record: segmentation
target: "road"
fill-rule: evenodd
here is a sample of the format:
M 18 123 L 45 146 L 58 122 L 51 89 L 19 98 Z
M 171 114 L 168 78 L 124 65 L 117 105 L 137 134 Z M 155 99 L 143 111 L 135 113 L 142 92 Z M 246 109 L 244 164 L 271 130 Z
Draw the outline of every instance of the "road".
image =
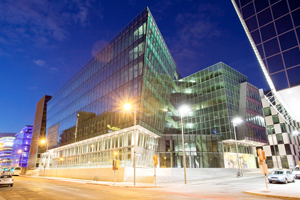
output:
M 270 200 L 279 198 L 272 198 L 256 196 L 243 193 L 242 191 L 246 189 L 254 189 L 258 187 L 264 187 L 264 179 L 254 175 L 249 175 L 242 178 L 237 178 L 215 179 L 203 181 L 193 181 L 186 185 L 178 183 L 166 184 L 156 188 L 133 188 L 117 187 L 71 182 L 67 182 L 51 180 L 40 178 L 22 177 L 14 177 L 15 181 L 13 187 L 0 186 L 0 200 L 46 200 L 75 199 L 134 199 L 147 199 L 152 200 L 162 199 L 166 200 L 183 199 L 222 200 L 245 199 L 249 200 L 256 199 L 262 199 Z

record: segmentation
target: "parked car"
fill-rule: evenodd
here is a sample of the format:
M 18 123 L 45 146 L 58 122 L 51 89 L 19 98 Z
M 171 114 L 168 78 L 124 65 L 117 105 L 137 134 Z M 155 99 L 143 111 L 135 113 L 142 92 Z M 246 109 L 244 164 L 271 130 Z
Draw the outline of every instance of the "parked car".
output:
M 7 174 L 3 175 L 1 175 L 0 178 L 0 185 L 6 185 L 12 187 L 13 187 L 13 184 L 14 180 L 11 175 Z
M 278 182 L 287 184 L 289 182 L 295 182 L 295 175 L 289 170 L 275 170 L 272 174 L 268 176 L 268 179 L 269 183 L 274 183 Z
M 300 178 L 300 174 L 299 165 L 295 166 L 295 168 L 293 170 L 292 174 L 296 175 L 295 176 L 295 178 Z
M 21 173 L 21 169 L 23 168 L 19 167 L 12 167 L 11 170 L 10 169 L 12 175 L 18 175 L 18 177 Z

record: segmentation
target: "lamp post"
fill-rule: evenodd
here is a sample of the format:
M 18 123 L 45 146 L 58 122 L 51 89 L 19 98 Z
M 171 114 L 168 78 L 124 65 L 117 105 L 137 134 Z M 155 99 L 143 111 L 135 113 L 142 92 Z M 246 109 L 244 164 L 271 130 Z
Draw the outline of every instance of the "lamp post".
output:
M 185 184 L 187 184 L 186 175 L 186 161 L 185 156 L 184 141 L 183 123 L 183 115 L 191 110 L 190 109 L 188 106 L 181 106 L 179 109 L 180 114 L 181 118 L 181 122 L 182 134 L 182 142 L 183 156 L 184 172 L 184 178 Z
M 43 176 L 45 177 L 46 162 L 46 159 L 48 159 L 48 153 L 47 155 L 48 149 L 48 144 L 46 140 L 44 139 L 43 138 L 40 142 L 40 143 L 45 145 L 45 150 L 46 154 L 44 162 L 44 172 Z
M 237 140 L 236 131 L 235 127 L 239 124 L 243 122 L 242 119 L 237 117 L 238 118 L 234 118 L 232 121 L 234 128 L 234 133 L 236 145 L 237 159 L 238 165 L 238 169 L 237 178 L 241 176 L 242 176 L 241 170 L 240 167 L 239 158 L 238 149 Z
M 133 109 L 134 115 L 134 133 L 133 131 L 134 135 L 133 133 L 134 137 L 134 153 L 133 157 L 134 173 L 134 186 L 136 186 L 136 108 L 132 108 L 134 107 L 129 103 L 125 103 L 123 106 L 123 109 L 126 111 L 131 111 L 129 110 Z
M 23 167 L 22 163 L 23 159 L 23 151 L 22 150 L 18 150 L 18 153 L 21 154 L 22 154 L 21 157 L 21 169 Z

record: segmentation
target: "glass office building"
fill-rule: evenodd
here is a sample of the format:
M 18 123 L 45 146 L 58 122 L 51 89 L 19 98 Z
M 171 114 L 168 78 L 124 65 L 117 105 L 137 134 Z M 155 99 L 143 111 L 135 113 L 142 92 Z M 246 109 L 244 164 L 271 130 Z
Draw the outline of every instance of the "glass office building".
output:
M 29 156 L 30 147 L 32 135 L 32 132 L 33 126 L 29 125 L 26 125 L 20 132 L 15 135 L 15 138 L 14 143 L 12 147 L 12 152 L 11 156 L 12 164 L 13 167 L 27 167 L 28 160 Z
M 236 10 L 244 28 L 259 61 L 262 69 L 273 92 L 288 111 L 292 118 L 300 122 L 300 107 L 297 102 L 300 100 L 300 19 L 300 1 L 296 0 L 232 0 L 234 6 Z
M 10 167 L 12 163 L 11 157 L 13 142 L 14 144 L 15 134 L 16 133 L 0 133 L 0 142 L 1 146 L 0 151 L 0 161 L 1 167 Z
M 239 116 L 246 120 L 243 124 L 237 128 L 237 135 L 241 164 L 243 168 L 255 168 L 256 165 L 252 147 L 256 145 L 261 145 L 267 143 L 266 132 L 258 89 L 254 86 L 247 82 L 248 78 L 244 75 L 221 62 L 216 64 L 177 81 L 170 100 L 171 104 L 167 113 L 165 133 L 160 140 L 159 150 L 160 152 L 160 167 L 183 167 L 183 160 L 180 117 L 177 111 L 182 105 L 188 105 L 192 110 L 183 118 L 185 150 L 187 167 L 194 168 L 207 168 L 226 167 L 228 168 L 237 167 L 237 162 L 234 131 L 232 122 L 233 118 Z
M 105 46 L 54 95 L 47 105 L 47 143 L 50 150 L 47 154 L 43 154 L 40 164 L 52 168 L 75 168 L 96 166 L 108 167 L 117 154 L 123 166 L 132 166 L 134 145 L 136 146 L 137 162 L 138 167 L 151 167 L 153 163 L 152 156 L 158 152 L 160 159 L 160 167 L 182 167 L 181 126 L 178 108 L 184 104 L 190 105 L 191 111 L 183 120 L 187 159 L 187 166 L 191 168 L 210 167 L 237 167 L 237 161 L 232 122 L 233 118 L 240 115 L 240 105 L 248 106 L 248 110 L 242 113 L 247 129 L 238 127 L 239 150 L 245 158 L 238 159 L 244 159 L 247 167 L 255 167 L 255 161 L 253 153 L 253 145 L 261 145 L 267 142 L 266 133 L 262 116 L 260 99 L 255 98 L 259 90 L 250 84 L 242 85 L 248 81 L 247 77 L 221 62 L 189 76 L 182 78 L 158 28 L 148 8 L 146 8 Z M 130 102 L 133 106 L 131 113 L 122 109 L 125 102 Z M 227 152 L 230 165 L 224 165 L 224 156 L 223 152 Z M 246 91 L 244 95 L 240 92 L 241 88 Z

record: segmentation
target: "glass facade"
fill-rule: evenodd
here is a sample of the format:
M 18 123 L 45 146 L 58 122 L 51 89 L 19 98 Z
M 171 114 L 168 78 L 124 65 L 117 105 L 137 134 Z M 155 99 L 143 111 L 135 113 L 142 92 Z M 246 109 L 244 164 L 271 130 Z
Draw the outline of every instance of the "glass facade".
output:
M 264 121 L 257 117 L 262 115 L 260 98 L 257 100 L 258 89 L 250 84 L 242 90 L 246 92 L 243 97 L 244 107 L 241 108 L 241 84 L 249 81 L 247 77 L 221 62 L 184 78 L 180 74 L 150 11 L 146 8 L 104 47 L 52 97 L 47 106 L 47 138 L 49 150 L 49 154 L 43 154 L 40 164 L 53 168 L 62 167 L 69 167 L 110 166 L 114 151 L 117 152 L 123 166 L 132 166 L 133 139 L 134 135 L 131 130 L 135 127 L 141 127 L 136 136 L 137 153 L 143 156 L 137 158 L 140 167 L 149 167 L 153 164 L 152 155 L 159 151 L 159 167 L 183 167 L 183 161 L 180 115 L 177 110 L 183 104 L 190 105 L 191 111 L 183 119 L 186 160 L 187 167 L 193 168 L 208 167 L 224 167 L 224 141 L 232 141 L 235 137 L 231 120 L 240 114 L 240 109 L 244 110 L 242 118 L 247 118 L 247 128 L 238 128 L 238 139 L 255 142 L 261 145 L 266 141 Z M 239 141 L 239 146 L 248 166 L 252 166 L 250 144 Z M 132 102 L 134 113 L 123 111 L 124 102 Z M 227 148 L 229 154 L 233 148 Z
M 107 167 L 111 167 L 112 160 L 116 159 L 120 160 L 120 167 L 132 167 L 134 150 L 134 141 L 136 141 L 136 167 L 152 167 L 152 158 L 157 150 L 158 142 L 158 136 L 150 131 L 139 126 L 129 128 L 116 131 L 106 135 L 98 136 L 83 142 L 78 142 L 67 145 L 50 150 L 48 154 L 44 153 L 39 165 L 41 166 L 45 165 L 50 168 L 75 168 L 98 167 L 102 168 Z M 133 133 L 135 128 L 136 134 Z M 134 135 L 137 137 L 134 140 Z
M 183 162 L 180 115 L 177 111 L 182 105 L 188 105 L 192 110 L 183 117 L 184 134 L 186 161 L 186 166 L 191 168 L 212 167 L 232 167 L 225 161 L 223 152 L 234 152 L 235 146 L 230 142 L 235 139 L 234 134 L 232 120 L 235 117 L 239 116 L 245 119 L 245 123 L 237 128 L 237 135 L 240 151 L 250 156 L 246 156 L 249 163 L 244 166 L 252 167 L 255 160 L 251 149 L 252 147 L 251 142 L 258 142 L 257 144 L 267 143 L 267 139 L 265 125 L 262 113 L 262 107 L 258 89 L 247 82 L 248 78 L 244 75 L 221 62 L 216 64 L 182 79 L 175 81 L 173 92 L 171 96 L 169 110 L 167 110 L 167 121 L 164 134 L 159 144 L 161 167 L 183 167 Z M 249 144 L 241 142 L 241 140 L 251 141 Z M 251 150 L 243 151 L 244 148 Z M 232 146 L 232 148 L 227 148 L 227 146 Z M 228 159 L 230 154 L 226 154 Z M 228 164 L 224 166 L 224 162 Z
M 277 91 L 285 89 L 290 87 L 299 86 L 300 82 L 300 77 L 295 74 L 300 74 L 300 29 L 300 3 L 296 0 L 231 0 L 236 4 L 238 11 L 241 15 L 254 42 L 258 52 L 274 84 Z
M 118 34 L 101 50 L 70 80 L 58 91 L 48 103 L 47 112 L 47 135 L 49 142 L 49 148 L 71 143 L 82 140 L 109 132 L 111 127 L 116 127 L 120 129 L 133 126 L 133 114 L 124 112 L 121 106 L 129 100 L 137 111 L 137 123 L 160 135 L 163 131 L 163 119 L 165 114 L 161 109 L 168 105 L 172 82 L 173 78 L 179 76 L 178 70 L 164 41 L 156 25 L 148 8 L 146 8 Z
M 20 132 L 16 134 L 13 146 L 12 147 L 12 155 L 11 153 L 12 166 L 17 167 L 27 167 L 31 142 L 32 135 L 32 131 L 33 127 L 30 125 L 26 125 Z
M 1 167 L 10 167 L 12 163 L 11 157 L 13 142 L 14 144 L 15 134 L 16 133 L 1 133 L 0 136 L 0 144 L 2 144 L 2 147 L 0 149 L 0 161 Z

